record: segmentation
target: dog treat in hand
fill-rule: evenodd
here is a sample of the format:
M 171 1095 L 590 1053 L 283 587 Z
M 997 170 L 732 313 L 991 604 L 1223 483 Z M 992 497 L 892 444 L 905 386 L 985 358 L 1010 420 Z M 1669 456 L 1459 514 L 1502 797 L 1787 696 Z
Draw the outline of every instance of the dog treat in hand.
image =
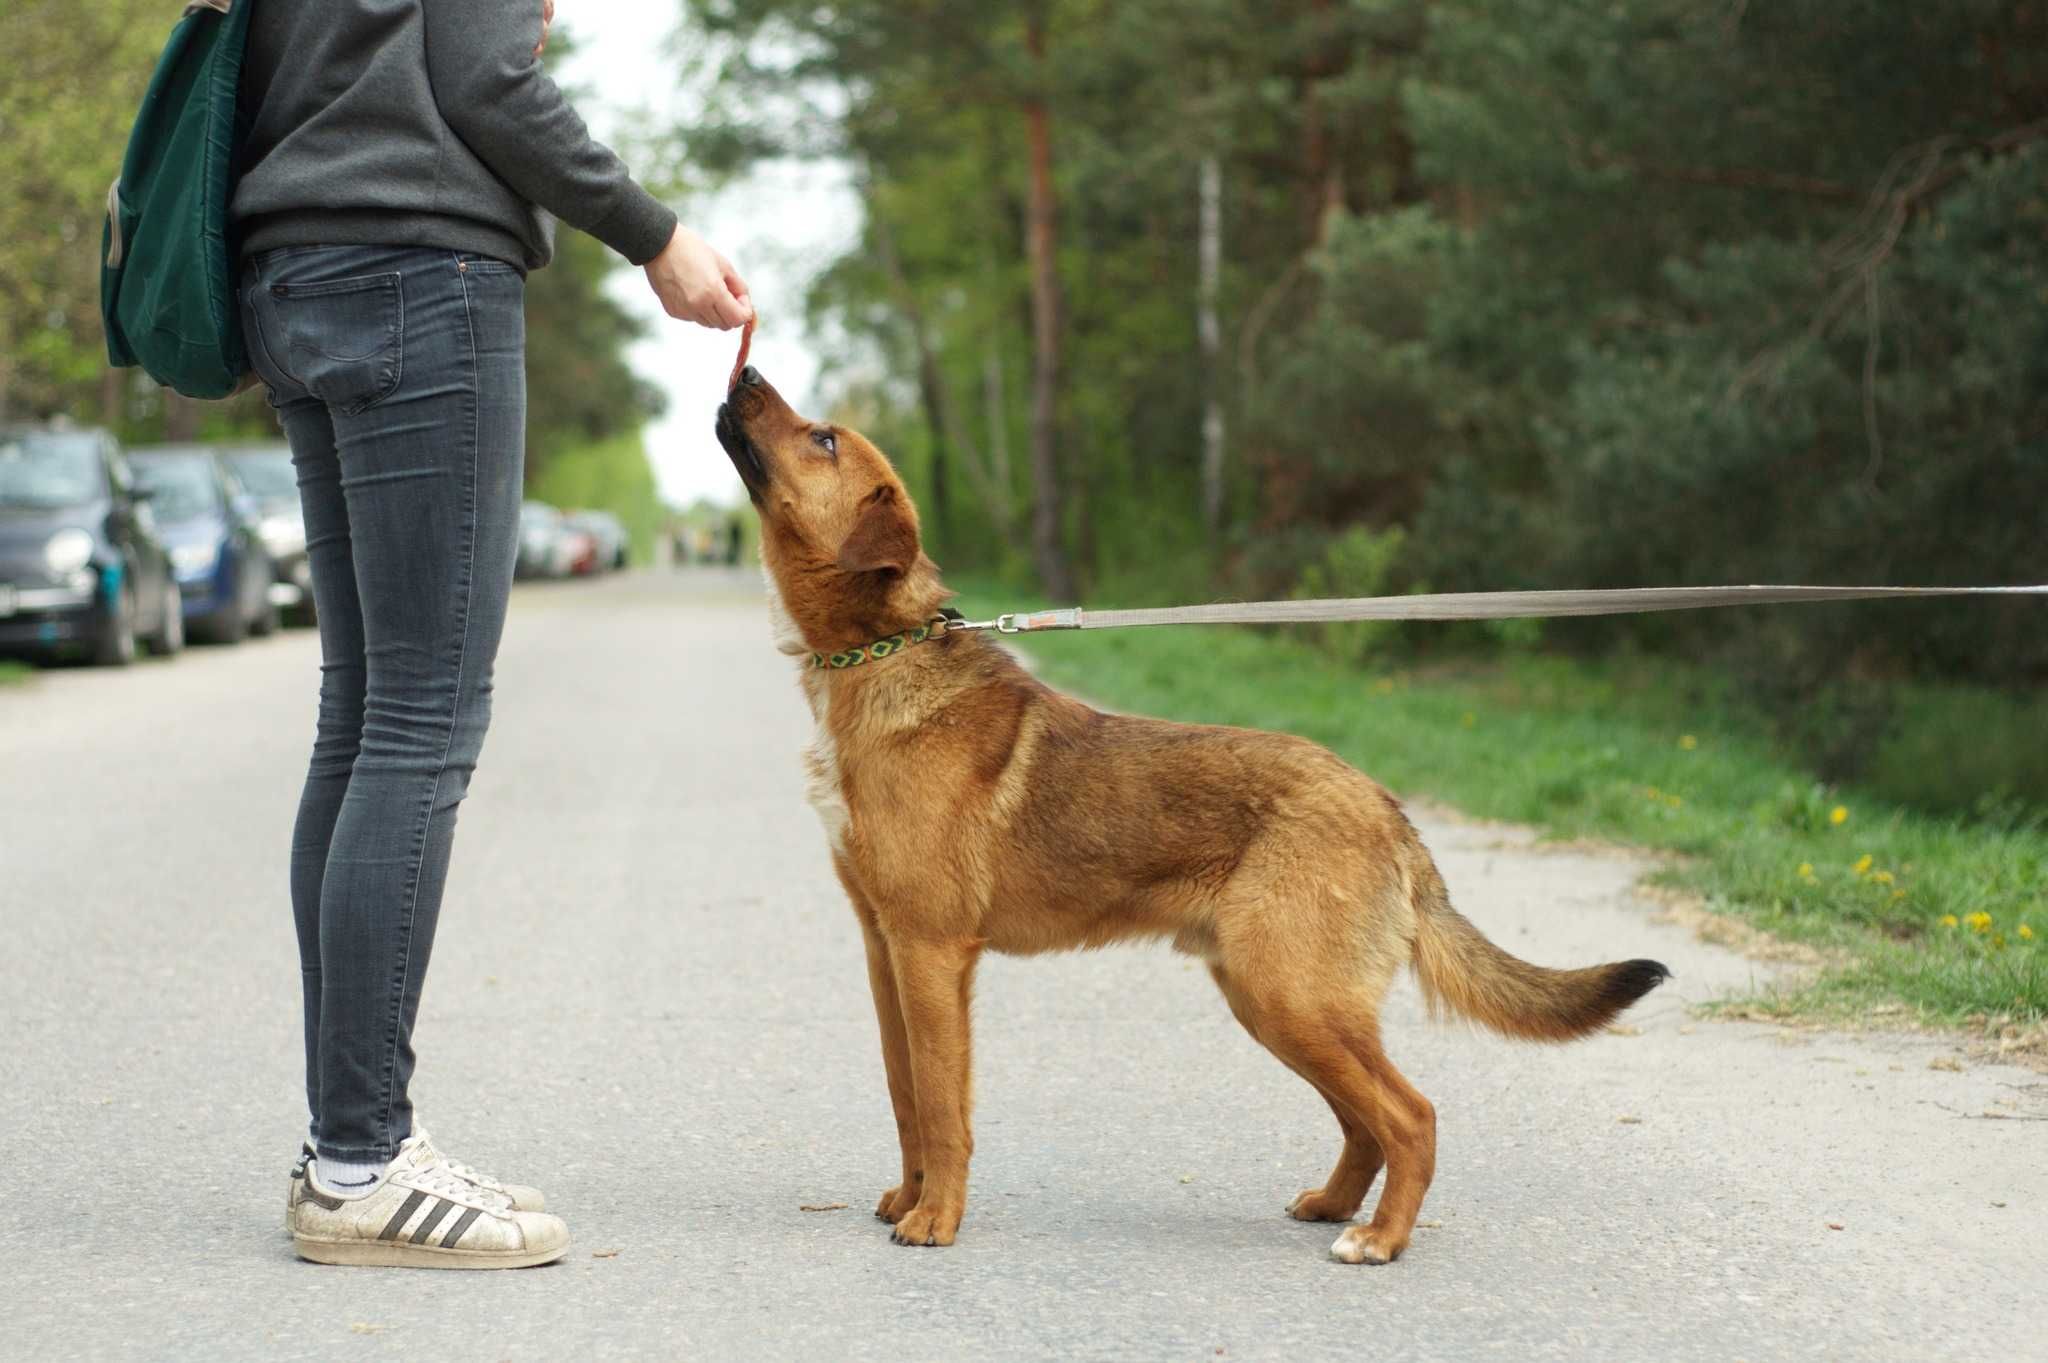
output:
M 756 324 L 756 317 L 749 317 L 743 328 L 739 351 L 728 382 L 728 392 L 737 387 L 748 363 L 752 339 Z

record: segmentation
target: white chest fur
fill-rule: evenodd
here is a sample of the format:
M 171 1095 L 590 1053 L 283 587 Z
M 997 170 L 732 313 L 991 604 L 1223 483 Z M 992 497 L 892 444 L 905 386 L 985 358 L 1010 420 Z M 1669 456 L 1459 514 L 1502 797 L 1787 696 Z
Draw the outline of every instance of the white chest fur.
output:
M 829 725 L 829 697 L 824 674 L 808 665 L 809 651 L 786 607 L 771 575 L 767 580 L 771 628 L 779 651 L 805 659 L 800 676 L 801 685 L 814 717 L 815 729 L 811 744 L 805 751 L 806 797 L 819 816 L 835 853 L 844 854 L 851 813 L 845 797 L 837 747 Z
M 804 753 L 807 799 L 819 816 L 835 854 L 845 854 L 850 812 L 845 796 L 837 746 L 828 722 L 829 700 L 823 674 L 808 667 L 803 675 L 803 685 L 815 718 L 813 741 Z

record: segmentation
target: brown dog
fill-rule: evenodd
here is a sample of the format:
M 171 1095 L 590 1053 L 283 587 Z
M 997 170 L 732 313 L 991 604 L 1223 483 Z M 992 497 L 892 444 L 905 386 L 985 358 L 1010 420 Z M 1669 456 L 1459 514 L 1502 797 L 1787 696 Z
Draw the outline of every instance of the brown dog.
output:
M 1347 1221 L 1385 1165 L 1388 1180 L 1369 1225 L 1348 1227 L 1331 1249 L 1344 1262 L 1388 1263 L 1406 1248 L 1435 1165 L 1435 1111 L 1383 1054 L 1376 1020 L 1381 998 L 1399 967 L 1411 963 L 1430 1002 L 1515 1037 L 1562 1042 L 1597 1030 L 1668 975 L 1648 959 L 1563 971 L 1535 967 L 1504 953 L 1450 907 L 1439 873 L 1393 797 L 1325 749 L 1293 736 L 1104 714 L 1046 688 L 987 638 L 935 625 L 948 594 L 920 544 L 917 516 L 890 462 L 859 434 L 802 419 L 749 367 L 718 414 L 717 432 L 758 509 L 780 647 L 805 659 L 800 681 L 817 723 L 807 760 L 810 798 L 827 827 L 837 871 L 861 923 L 902 1156 L 902 1178 L 877 1207 L 902 1245 L 951 1245 L 964 1212 L 971 1138 L 969 1004 L 974 967 L 983 948 L 1022 954 L 1157 937 L 1205 961 L 1242 1026 L 1329 1102 L 1345 1142 L 1331 1177 L 1287 1208 L 1297 1219 Z

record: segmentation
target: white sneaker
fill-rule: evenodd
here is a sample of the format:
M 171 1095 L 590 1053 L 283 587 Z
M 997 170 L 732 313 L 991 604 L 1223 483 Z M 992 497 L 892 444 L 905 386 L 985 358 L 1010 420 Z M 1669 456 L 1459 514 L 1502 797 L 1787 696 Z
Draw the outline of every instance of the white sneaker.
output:
M 538 1212 L 546 1209 L 545 1196 L 540 1190 L 525 1185 L 502 1183 L 496 1179 L 455 1161 L 446 1161 L 449 1168 L 459 1176 L 487 1190 L 504 1194 L 510 1198 L 513 1208 L 520 1211 Z M 296 1208 L 302 1194 L 308 1166 L 316 1160 L 316 1152 L 311 1143 L 302 1143 L 302 1149 L 289 1175 L 285 1227 L 287 1234 L 292 1233 Z M 414 1130 L 417 1135 L 429 1139 L 424 1129 L 415 1121 Z
M 288 1184 L 287 1205 L 284 1227 L 288 1235 L 292 1232 L 295 1222 L 296 1209 L 302 1195 L 309 1165 L 316 1157 L 315 1149 L 310 1142 L 302 1143 L 302 1149 L 290 1172 Z
M 300 1257 L 319 1263 L 372 1266 L 480 1269 L 526 1267 L 550 1262 L 565 1255 L 571 1241 L 567 1226 L 558 1216 L 515 1209 L 508 1194 L 483 1187 L 460 1175 L 417 1130 L 370 1191 L 357 1198 L 341 1198 L 320 1184 L 317 1160 L 309 1165 L 293 1214 L 293 1242 Z
M 524 1185 L 504 1183 L 465 1164 L 442 1156 L 443 1162 L 458 1176 L 486 1190 L 501 1193 L 509 1197 L 515 1210 L 527 1212 L 538 1212 L 546 1210 L 545 1195 L 538 1189 Z M 431 1137 L 415 1118 L 413 1129 L 418 1138 L 431 1144 Z

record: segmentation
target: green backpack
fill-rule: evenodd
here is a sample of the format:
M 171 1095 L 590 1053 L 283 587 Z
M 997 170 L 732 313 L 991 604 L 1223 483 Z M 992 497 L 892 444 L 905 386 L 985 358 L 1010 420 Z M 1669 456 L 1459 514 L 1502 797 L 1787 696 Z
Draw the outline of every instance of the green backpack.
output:
M 242 129 L 238 122 L 238 93 L 252 0 L 191 0 L 172 32 L 138 112 L 119 178 L 110 190 L 103 250 L 101 301 L 110 362 L 117 367 L 139 366 L 159 383 L 190 398 L 219 399 L 237 392 L 249 370 L 236 297 L 236 255 L 227 217 Z

